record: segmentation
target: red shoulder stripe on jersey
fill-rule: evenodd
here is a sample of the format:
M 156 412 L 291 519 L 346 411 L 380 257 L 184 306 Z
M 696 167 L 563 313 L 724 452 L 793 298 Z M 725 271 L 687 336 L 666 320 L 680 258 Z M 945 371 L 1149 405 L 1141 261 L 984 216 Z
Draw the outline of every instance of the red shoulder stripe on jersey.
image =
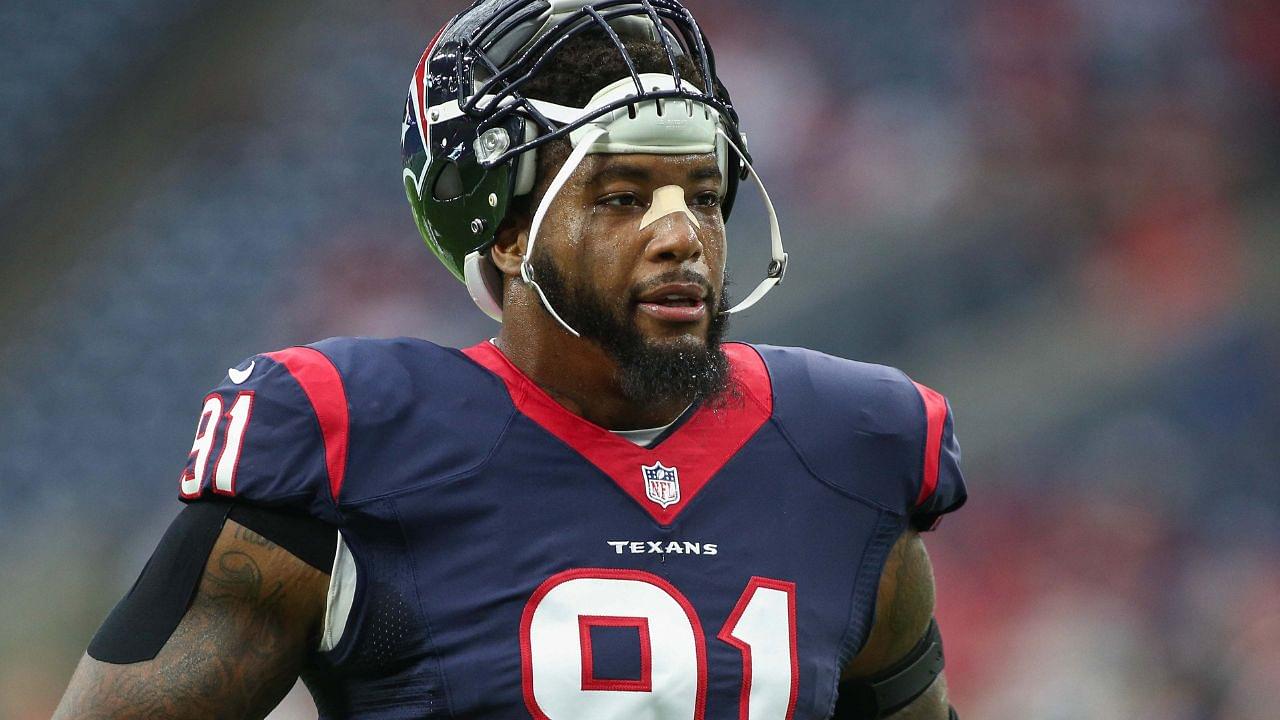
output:
M 936 489 L 938 480 L 942 435 L 948 410 L 945 396 L 919 383 L 913 383 L 918 391 L 924 403 L 927 421 L 923 479 L 915 504 L 917 508 L 930 498 Z
M 661 525 L 668 527 L 711 478 L 757 433 L 773 413 L 772 384 L 764 361 L 752 346 L 729 342 L 722 346 L 730 362 L 732 383 L 741 394 L 740 401 L 731 399 L 728 407 L 713 409 L 704 404 L 688 420 L 655 448 L 643 448 L 565 409 L 507 359 L 492 343 L 486 341 L 463 351 L 466 356 L 502 379 L 517 409 L 592 463 Z M 648 497 L 643 469 L 660 463 L 678 473 L 679 499 L 664 507 Z
M 334 503 L 338 501 L 345 474 L 349 440 L 349 420 L 347 400 L 339 372 L 330 359 L 318 350 L 305 347 L 295 347 L 271 353 L 265 356 L 284 366 L 299 384 L 313 408 L 322 433 L 331 493 Z

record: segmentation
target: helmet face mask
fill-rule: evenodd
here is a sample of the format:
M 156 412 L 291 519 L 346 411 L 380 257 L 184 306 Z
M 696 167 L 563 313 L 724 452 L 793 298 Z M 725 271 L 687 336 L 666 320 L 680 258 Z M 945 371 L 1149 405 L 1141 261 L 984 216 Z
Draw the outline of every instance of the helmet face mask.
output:
M 727 219 L 740 181 L 750 168 L 733 103 L 717 78 L 711 48 L 691 14 L 676 0 L 477 0 L 437 34 L 420 60 L 411 83 L 402 130 L 403 178 L 414 218 L 428 246 L 454 275 L 466 283 L 480 308 L 500 321 L 502 281 L 486 255 L 515 198 L 531 193 L 535 180 L 538 148 L 564 137 L 575 147 L 588 137 L 596 145 L 589 152 L 676 154 L 682 117 L 701 123 L 699 130 L 711 141 L 698 144 L 716 152 L 725 177 L 722 206 Z M 575 38 L 590 31 L 614 47 L 631 77 L 603 81 L 615 91 L 581 109 L 529 98 L 524 93 L 532 80 L 555 61 L 557 52 Z M 627 44 L 637 38 L 657 44 L 665 56 L 667 77 L 639 67 Z M 697 69 L 707 90 L 681 78 L 680 63 Z M 786 259 L 775 231 L 775 254 L 780 275 Z M 662 117 L 664 109 L 675 109 L 657 122 L 642 117 L 649 108 Z M 560 189 L 554 181 L 537 216 Z M 526 268 L 524 280 L 536 287 L 531 270 Z M 614 141 L 614 136 L 630 135 L 630 142 Z M 587 149 L 572 154 L 579 164 Z

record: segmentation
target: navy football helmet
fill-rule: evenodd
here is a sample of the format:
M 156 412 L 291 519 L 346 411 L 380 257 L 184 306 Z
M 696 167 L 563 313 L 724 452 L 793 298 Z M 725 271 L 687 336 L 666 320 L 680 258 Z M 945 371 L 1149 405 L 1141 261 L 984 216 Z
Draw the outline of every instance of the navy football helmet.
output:
M 537 148 L 559 138 L 569 138 L 574 149 L 534 214 L 522 276 L 538 293 L 548 311 L 570 332 L 578 334 L 560 319 L 539 289 L 530 260 L 546 208 L 588 153 L 641 153 L 674 154 L 717 153 L 724 179 L 722 209 L 727 219 L 741 179 L 754 178 L 764 198 L 771 222 L 772 258 L 765 280 L 731 312 L 748 308 L 783 278 L 787 262 L 773 208 L 750 163 L 735 107 L 716 73 L 714 54 L 694 17 L 676 0 L 477 0 L 436 34 L 420 59 L 410 85 L 402 128 L 403 179 L 415 221 L 430 250 L 466 285 L 479 308 L 501 322 L 501 277 L 487 255 L 513 198 L 530 193 L 534 186 Z M 524 96 L 523 89 L 571 38 L 592 30 L 602 31 L 623 59 L 631 74 L 601 89 L 585 108 L 572 108 Z M 660 43 L 670 62 L 670 73 L 640 73 L 625 44 L 636 37 Z M 702 89 L 682 78 L 676 61 L 683 56 L 697 67 L 707 87 Z

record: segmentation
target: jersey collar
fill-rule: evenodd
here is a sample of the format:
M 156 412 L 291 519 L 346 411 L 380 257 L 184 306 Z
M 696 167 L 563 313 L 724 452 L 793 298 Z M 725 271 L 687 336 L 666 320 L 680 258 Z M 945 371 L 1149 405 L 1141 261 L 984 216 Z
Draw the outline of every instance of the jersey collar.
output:
M 502 379 L 517 410 L 589 461 L 660 524 L 668 527 L 714 475 L 733 457 L 771 416 L 773 401 L 771 383 L 766 366 L 754 347 L 739 343 L 727 343 L 722 346 L 730 363 L 731 391 L 738 395 L 713 410 L 704 402 L 691 417 L 655 447 L 643 448 L 565 409 L 507 359 L 496 346 L 486 341 L 462 351 L 466 356 Z

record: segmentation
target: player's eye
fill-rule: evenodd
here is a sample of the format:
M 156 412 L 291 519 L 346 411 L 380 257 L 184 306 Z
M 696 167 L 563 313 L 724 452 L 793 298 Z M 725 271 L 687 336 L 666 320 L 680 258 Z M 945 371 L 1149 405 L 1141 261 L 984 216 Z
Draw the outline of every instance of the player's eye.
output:
M 601 199 L 597 204 L 613 207 L 634 207 L 638 206 L 642 203 L 636 194 L 627 192 L 628 193 L 617 193 L 609 195 Z
M 694 199 L 694 206 L 710 208 L 719 207 L 722 202 L 718 193 L 713 191 L 709 191 L 698 194 Z

